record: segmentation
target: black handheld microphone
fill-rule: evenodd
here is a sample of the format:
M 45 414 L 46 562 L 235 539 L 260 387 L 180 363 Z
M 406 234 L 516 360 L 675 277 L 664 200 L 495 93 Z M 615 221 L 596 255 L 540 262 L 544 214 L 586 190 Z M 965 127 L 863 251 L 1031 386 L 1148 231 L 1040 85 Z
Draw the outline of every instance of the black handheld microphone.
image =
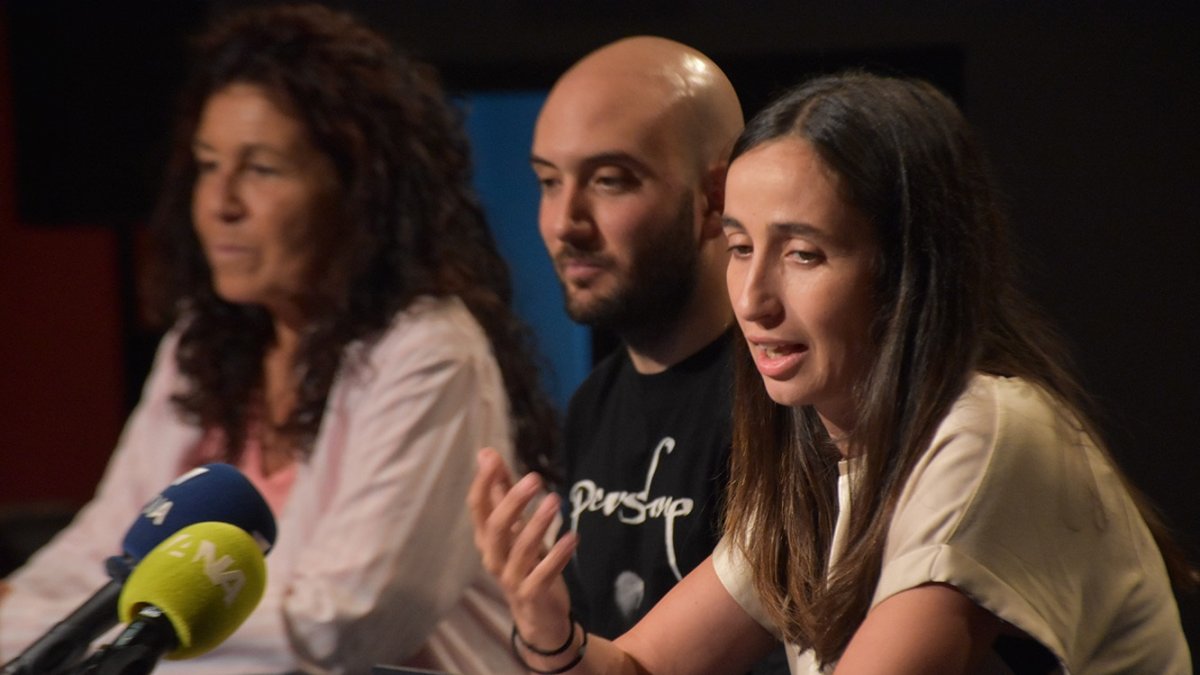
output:
M 161 610 L 152 606 L 146 606 L 136 615 L 135 619 L 117 638 L 112 644 L 96 652 L 75 671 L 75 675 L 147 675 L 152 672 L 162 654 L 176 647 L 177 639 L 169 620 Z
M 231 523 L 250 533 L 265 554 L 275 540 L 276 528 L 269 506 L 247 478 L 229 464 L 209 464 L 190 471 L 179 477 L 145 506 L 124 537 L 122 544 L 123 555 L 109 558 L 106 562 L 106 569 L 112 579 L 70 614 L 0 669 L 0 675 L 60 675 L 79 663 L 92 641 L 117 624 L 117 606 L 124 582 L 130 571 L 151 549 L 184 527 L 199 522 L 214 521 Z

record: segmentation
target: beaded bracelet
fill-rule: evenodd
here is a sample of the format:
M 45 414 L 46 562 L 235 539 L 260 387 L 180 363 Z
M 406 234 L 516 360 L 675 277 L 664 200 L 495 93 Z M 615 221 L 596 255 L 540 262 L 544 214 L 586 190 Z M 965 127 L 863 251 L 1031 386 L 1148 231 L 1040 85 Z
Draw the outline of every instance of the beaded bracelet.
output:
M 588 635 L 572 611 L 568 616 L 571 623 L 571 631 L 566 642 L 559 648 L 547 651 L 536 648 L 525 641 L 520 635 L 514 622 L 510 637 L 511 648 L 516 659 L 523 667 L 532 672 L 541 675 L 558 675 L 572 669 L 580 663 L 584 657 L 588 641 Z M 577 652 L 570 662 L 561 667 L 549 670 L 539 670 L 529 665 L 523 657 L 518 647 L 518 643 L 530 652 L 546 657 L 551 656 L 556 656 L 565 652 L 574 641 L 576 628 L 582 632 L 583 637 Z

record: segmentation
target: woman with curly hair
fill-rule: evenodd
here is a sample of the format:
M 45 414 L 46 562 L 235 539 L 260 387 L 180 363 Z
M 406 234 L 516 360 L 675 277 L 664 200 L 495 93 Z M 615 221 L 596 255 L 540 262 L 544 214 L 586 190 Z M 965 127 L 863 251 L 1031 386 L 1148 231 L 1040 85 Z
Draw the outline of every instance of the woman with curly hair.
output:
M 512 312 L 510 280 L 470 186 L 469 151 L 457 118 L 426 68 L 395 52 L 384 39 L 344 14 L 310 6 L 251 9 L 220 20 L 199 41 L 195 70 L 184 92 L 176 140 L 153 225 L 163 250 L 155 290 L 160 311 L 173 323 L 96 497 L 69 528 L 8 580 L 11 591 L 0 607 L 4 652 L 10 654 L 102 584 L 103 562 L 145 502 L 183 470 L 217 460 L 237 465 L 265 495 L 279 523 L 279 540 L 268 557 L 268 586 L 262 604 L 236 634 L 210 654 L 175 666 L 189 673 L 306 671 L 361 673 L 377 662 L 406 662 L 470 674 L 514 671 L 506 649 L 508 613 L 471 544 L 471 524 L 462 507 L 480 446 L 502 447 L 509 461 L 546 475 L 556 427 L 554 411 L 540 389 L 526 331 Z
M 1193 586 L 1196 578 L 1156 516 L 1110 459 L 1052 331 L 1018 291 L 1006 254 L 1006 223 L 972 131 L 952 102 L 926 82 L 853 73 L 815 79 L 787 92 L 751 121 L 733 148 L 726 184 L 724 227 L 729 253 L 727 287 L 744 344 L 735 357 L 734 438 L 722 540 L 715 552 L 628 632 L 612 643 L 589 637 L 572 617 L 561 572 L 576 542 L 570 533 L 546 551 L 541 538 L 558 505 L 551 495 L 525 520 L 539 480 L 529 475 L 507 492 L 507 476 L 497 461 L 483 461 L 469 498 L 485 565 L 501 580 L 515 617 L 513 651 L 540 673 L 731 673 L 744 669 L 779 639 L 788 645 L 790 671 L 797 674 L 1054 673 L 1192 673 L 1173 589 Z

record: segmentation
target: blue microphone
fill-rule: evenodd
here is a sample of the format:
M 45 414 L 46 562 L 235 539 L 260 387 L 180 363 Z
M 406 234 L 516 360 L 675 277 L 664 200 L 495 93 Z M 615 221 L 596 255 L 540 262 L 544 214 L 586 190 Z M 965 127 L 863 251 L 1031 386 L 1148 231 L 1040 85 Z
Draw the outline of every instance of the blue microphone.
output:
M 109 558 L 106 562 L 106 570 L 112 579 L 75 610 L 2 668 L 0 675 L 58 675 L 66 672 L 81 660 L 91 642 L 118 623 L 118 601 L 125 579 L 140 560 L 160 543 L 183 528 L 197 523 L 214 521 L 235 525 L 248 533 L 265 555 L 276 539 L 276 524 L 270 508 L 252 483 L 232 465 L 215 463 L 202 466 L 183 474 L 146 504 L 122 540 L 122 555 Z
M 124 536 L 122 546 L 125 556 L 136 562 L 169 536 L 188 526 L 201 522 L 224 522 L 238 526 L 255 540 L 265 555 L 276 539 L 276 523 L 268 505 L 254 486 L 238 469 L 229 464 L 215 463 L 201 466 L 182 475 L 144 506 L 140 514 Z

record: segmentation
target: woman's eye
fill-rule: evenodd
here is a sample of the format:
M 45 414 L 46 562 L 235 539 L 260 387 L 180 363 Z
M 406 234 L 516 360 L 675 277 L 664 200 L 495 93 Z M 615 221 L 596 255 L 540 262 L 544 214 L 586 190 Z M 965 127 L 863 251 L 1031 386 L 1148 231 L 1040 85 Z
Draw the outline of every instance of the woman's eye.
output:
M 196 172 L 199 174 L 206 174 L 215 171 L 217 165 L 215 161 L 209 160 L 196 159 L 195 162 Z
M 251 173 L 263 176 L 275 175 L 279 173 L 278 169 L 275 167 L 270 165 L 258 163 L 251 163 L 246 166 L 246 169 Z
M 747 237 L 744 236 L 739 233 L 726 234 L 727 245 L 726 250 L 732 257 L 741 258 L 749 257 L 752 253 L 753 249 Z

